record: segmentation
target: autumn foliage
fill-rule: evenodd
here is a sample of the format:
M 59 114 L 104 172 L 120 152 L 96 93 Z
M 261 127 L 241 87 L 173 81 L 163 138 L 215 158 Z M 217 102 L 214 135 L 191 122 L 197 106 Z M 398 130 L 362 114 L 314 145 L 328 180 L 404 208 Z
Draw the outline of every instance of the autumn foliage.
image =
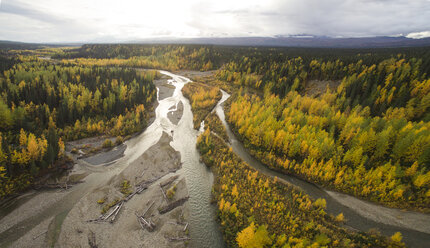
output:
M 397 237 L 391 239 L 382 237 L 375 234 L 355 233 L 339 226 L 335 218 L 326 214 L 325 209 L 325 200 L 321 199 L 313 201 L 305 194 L 288 184 L 281 182 L 275 178 L 270 178 L 256 171 L 244 162 L 218 137 L 209 128 L 198 137 L 198 148 L 201 153 L 203 161 L 212 168 L 216 176 L 213 192 L 218 206 L 218 216 L 226 242 L 231 247 L 328 247 L 402 247 L 403 245 Z

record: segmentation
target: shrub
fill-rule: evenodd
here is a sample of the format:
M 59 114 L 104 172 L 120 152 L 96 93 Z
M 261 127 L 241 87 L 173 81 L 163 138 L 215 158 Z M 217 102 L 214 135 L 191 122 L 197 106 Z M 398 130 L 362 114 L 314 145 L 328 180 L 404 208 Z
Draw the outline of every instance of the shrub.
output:
M 105 148 L 109 148 L 113 146 L 113 144 L 111 140 L 110 139 L 106 139 L 103 143 L 102 147 Z
M 115 143 L 117 144 L 115 145 L 119 145 L 123 143 L 124 141 L 122 137 L 123 136 L 118 136 L 116 139 Z
M 174 196 L 176 192 L 176 185 L 175 185 L 167 191 L 166 195 L 168 199 L 172 199 Z
M 131 186 L 129 181 L 128 180 L 124 180 L 121 185 L 121 190 L 120 188 L 121 194 L 122 192 L 125 196 L 129 196 L 127 195 L 131 194 L 131 189 L 130 191 Z

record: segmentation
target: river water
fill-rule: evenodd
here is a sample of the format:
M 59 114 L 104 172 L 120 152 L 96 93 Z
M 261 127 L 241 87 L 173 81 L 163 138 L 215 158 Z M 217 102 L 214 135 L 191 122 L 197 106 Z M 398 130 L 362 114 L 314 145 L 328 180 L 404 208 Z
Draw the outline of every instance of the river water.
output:
M 216 212 L 215 205 L 211 204 L 211 191 L 214 178 L 212 172 L 204 164 L 200 162 L 200 156 L 196 148 L 196 142 L 199 131 L 193 129 L 193 114 L 188 100 L 183 95 L 181 90 L 185 84 L 192 80 L 166 71 L 160 71 L 160 73 L 170 77 L 169 84 L 176 86 L 172 96 L 159 101 L 159 105 L 156 109 L 156 118 L 151 126 L 140 136 L 127 142 L 127 149 L 124 156 L 131 162 L 137 158 L 161 137 L 162 132 L 172 133 L 173 139 L 171 146 L 181 154 L 182 169 L 176 172 L 185 176 L 189 195 L 190 216 L 189 221 L 189 231 L 191 239 L 189 242 L 189 247 L 202 248 L 220 248 L 225 246 L 219 226 L 216 220 Z M 184 104 L 182 117 L 176 126 L 167 117 L 169 112 L 176 110 L 180 101 Z M 143 142 L 148 145 L 142 145 Z
M 251 166 L 260 172 L 271 177 L 276 177 L 300 188 L 313 199 L 324 198 L 327 203 L 327 212 L 336 215 L 343 212 L 346 220 L 345 226 L 352 229 L 362 231 L 367 231 L 373 228 L 379 230 L 383 235 L 390 236 L 397 232 L 401 232 L 403 236 L 403 241 L 410 247 L 421 247 L 426 248 L 430 247 L 430 215 L 388 208 L 378 205 L 344 194 L 325 190 L 311 183 L 305 181 L 293 176 L 288 175 L 272 170 L 250 155 L 241 142 L 237 139 L 226 121 L 223 106 L 224 101 L 228 99 L 231 95 L 221 90 L 223 95 L 215 109 L 217 114 L 226 128 L 230 144 L 234 152 L 238 155 Z

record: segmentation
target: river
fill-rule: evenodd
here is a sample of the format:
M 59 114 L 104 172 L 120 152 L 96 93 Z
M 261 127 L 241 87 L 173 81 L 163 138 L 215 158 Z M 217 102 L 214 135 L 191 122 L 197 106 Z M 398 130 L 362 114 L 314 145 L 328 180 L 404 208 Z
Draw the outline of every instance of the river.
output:
M 273 177 L 277 177 L 282 180 L 298 187 L 314 199 L 323 198 L 327 201 L 327 212 L 331 214 L 336 215 L 343 213 L 346 219 L 345 226 L 354 230 L 367 231 L 372 228 L 380 231 L 383 235 L 390 236 L 397 232 L 401 232 L 403 236 L 403 241 L 410 247 L 420 247 L 425 248 L 430 247 L 430 216 L 427 214 L 412 212 L 389 208 L 365 201 L 352 196 L 336 192 L 329 191 L 315 185 L 293 176 L 280 173 L 269 168 L 249 154 L 241 142 L 237 139 L 226 121 L 223 106 L 224 101 L 228 99 L 230 95 L 222 90 L 222 98 L 214 109 L 226 128 L 227 133 L 229 138 L 229 142 L 235 153 L 251 166 L 263 174 Z

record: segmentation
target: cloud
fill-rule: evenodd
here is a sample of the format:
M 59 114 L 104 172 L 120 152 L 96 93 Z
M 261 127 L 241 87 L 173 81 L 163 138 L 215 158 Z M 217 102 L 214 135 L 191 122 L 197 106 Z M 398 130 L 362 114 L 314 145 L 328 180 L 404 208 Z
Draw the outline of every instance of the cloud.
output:
M 162 0 L 152 1 L 130 0 L 76 0 L 72 1 L 62 0 L 2 0 L 0 7 L 0 39 L 40 42 L 65 41 L 120 41 L 159 37 L 202 37 L 225 36 L 231 37 L 244 36 L 313 35 L 339 37 L 388 36 L 404 34 L 411 38 L 421 38 L 429 35 L 430 25 L 430 0 L 265 0 L 216 0 Z
M 430 37 L 430 31 L 425 31 L 421 32 L 410 33 L 405 37 L 416 39 L 426 38 Z
M 2 1 L 4 2 L 0 5 L 0 9 L 1 13 L 5 13 L 10 14 L 27 17 L 35 20 L 42 21 L 49 23 L 64 23 L 64 20 L 48 13 L 35 9 L 32 9 L 19 2 L 8 2 Z

